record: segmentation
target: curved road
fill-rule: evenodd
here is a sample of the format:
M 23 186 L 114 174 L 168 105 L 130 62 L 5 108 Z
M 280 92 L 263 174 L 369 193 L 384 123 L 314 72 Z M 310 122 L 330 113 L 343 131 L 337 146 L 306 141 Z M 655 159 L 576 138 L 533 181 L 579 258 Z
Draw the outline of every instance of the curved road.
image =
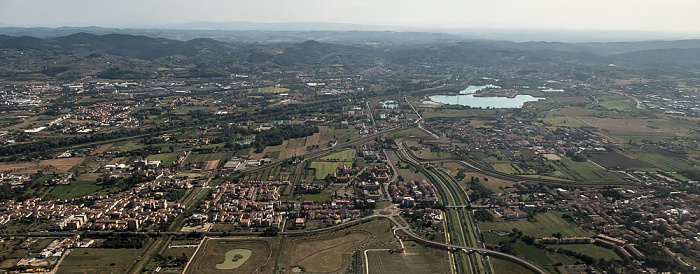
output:
M 416 241 L 433 246 L 456 250 L 461 249 L 461 250 L 477 252 L 483 255 L 488 255 L 508 260 L 512 262 L 520 264 L 540 274 L 550 274 L 538 266 L 528 261 L 509 254 L 492 250 L 482 248 L 449 244 L 428 240 L 417 235 L 407 226 L 396 218 L 401 218 L 398 214 L 399 210 L 395 209 L 388 215 L 382 215 L 377 212 L 373 215 L 351 221 L 335 226 L 313 230 L 299 231 L 288 231 L 277 233 L 280 235 L 301 235 L 314 234 L 332 231 L 348 226 L 378 218 L 387 218 L 396 226 L 395 230 L 401 230 L 408 236 Z M 169 235 L 186 235 L 190 232 L 102 232 L 105 234 L 109 233 L 120 234 L 146 234 Z M 67 232 L 62 233 L 47 233 L 43 235 L 39 233 L 28 233 L 6 234 L 2 236 L 7 236 L 11 235 L 18 236 L 40 236 L 47 236 L 59 234 L 63 234 L 63 236 L 73 235 L 76 233 Z M 228 235 L 260 235 L 264 232 L 244 232 L 242 233 L 228 233 Z M 216 235 L 221 236 L 224 232 L 203 232 L 202 235 Z
M 346 226 L 376 218 L 387 218 L 396 226 L 395 230 L 401 230 L 408 236 L 419 242 L 434 246 L 450 249 L 458 249 L 475 252 L 504 259 L 516 263 L 520 264 L 532 270 L 537 273 L 544 274 L 550 274 L 548 272 L 537 265 L 526 260 L 510 254 L 483 248 L 448 244 L 434 241 L 423 238 L 417 235 L 408 227 L 395 218 L 402 218 L 398 215 L 398 211 L 393 211 L 391 215 L 385 215 L 377 214 L 365 217 L 342 224 L 340 226 Z M 327 232 L 340 228 L 338 226 L 331 227 L 307 231 L 283 232 L 279 234 L 283 235 L 300 235 Z
M 430 240 L 422 238 L 415 234 L 408 227 L 404 227 L 400 226 L 393 216 L 389 216 L 388 218 L 398 227 L 397 230 L 400 230 L 415 240 L 429 245 L 436 246 L 444 247 L 448 249 L 460 249 L 470 251 L 477 252 L 484 255 L 488 255 L 508 260 L 522 265 L 532 270 L 537 273 L 544 274 L 548 274 L 548 272 L 537 265 L 525 260 L 510 254 L 482 248 L 465 246 L 456 245 L 443 243 Z

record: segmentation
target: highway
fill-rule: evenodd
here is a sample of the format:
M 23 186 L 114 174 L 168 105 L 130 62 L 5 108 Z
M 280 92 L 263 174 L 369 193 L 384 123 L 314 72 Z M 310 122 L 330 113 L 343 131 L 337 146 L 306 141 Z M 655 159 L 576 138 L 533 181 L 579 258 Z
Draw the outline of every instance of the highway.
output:
M 474 223 L 466 209 L 473 207 L 470 203 L 464 191 L 449 178 L 445 178 L 446 174 L 440 176 L 440 171 L 425 169 L 402 141 L 399 145 L 400 156 L 416 167 L 420 167 L 422 172 L 429 178 L 433 177 L 431 181 L 435 182 L 437 191 L 443 192 L 443 196 L 447 198 L 447 201 L 442 201 L 446 208 L 457 212 L 453 215 L 446 211 L 446 219 L 447 225 L 457 223 L 462 236 L 462 242 L 464 242 L 470 231 L 472 233 L 469 244 L 442 243 L 423 239 L 414 234 L 410 229 L 405 229 L 397 224 L 405 233 L 418 241 L 435 246 L 441 246 L 450 249 L 460 249 L 477 252 L 482 255 L 489 255 L 514 262 L 522 265 L 538 273 L 549 273 L 537 265 L 528 261 L 506 253 L 498 252 L 478 247 L 478 235 L 472 235 L 477 233 Z M 479 261 L 474 261 L 475 258 L 471 257 L 469 261 L 476 267 Z M 470 225 L 469 229 L 465 231 L 461 223 Z M 484 263 L 484 270 L 489 271 L 488 266 Z M 460 199 L 456 199 L 455 195 L 459 196 Z
M 442 204 L 449 207 L 445 209 L 445 217 L 446 239 L 449 244 L 464 246 L 479 246 L 479 239 L 471 217 L 467 209 L 469 202 L 465 192 L 446 174 L 431 168 L 426 168 L 420 165 L 418 161 L 412 158 L 403 142 L 399 142 L 399 149 L 401 153 L 397 154 L 401 158 L 408 161 L 428 178 L 435 186 L 437 193 L 441 196 Z M 463 254 L 455 255 L 454 261 L 456 270 L 460 273 L 477 273 L 490 272 L 487 264 L 483 262 L 482 258 L 474 254 L 462 255 Z

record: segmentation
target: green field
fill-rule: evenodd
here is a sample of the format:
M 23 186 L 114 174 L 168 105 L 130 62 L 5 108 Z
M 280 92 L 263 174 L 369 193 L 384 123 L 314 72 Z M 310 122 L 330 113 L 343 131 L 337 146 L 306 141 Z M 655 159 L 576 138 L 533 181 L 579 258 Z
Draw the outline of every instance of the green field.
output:
M 177 158 L 177 156 L 181 153 L 175 152 L 171 153 L 164 153 L 149 155 L 146 159 L 146 160 L 153 161 L 161 161 L 161 165 L 166 167 L 170 167 Z
M 619 111 L 637 111 L 636 107 L 636 103 L 633 99 L 625 97 L 624 98 L 626 99 L 622 99 L 614 98 L 619 100 L 600 100 L 599 105 L 604 107 L 605 109 Z
M 129 269 L 140 256 L 143 251 L 142 249 L 113 249 L 91 248 L 78 248 L 72 250 L 70 254 L 66 256 L 56 274 L 81 273 L 121 274 L 126 273 Z
M 493 164 L 492 166 L 494 170 L 505 173 L 510 174 L 516 174 L 517 172 L 513 167 L 511 164 Z
M 303 201 L 307 201 L 308 200 L 313 201 L 317 203 L 330 202 L 331 200 L 331 195 L 328 193 L 320 193 L 318 194 L 313 194 L 303 195 L 302 198 Z
M 600 133 L 598 134 L 603 135 L 617 142 L 622 143 L 626 143 L 631 140 L 631 141 L 639 143 L 643 141 L 652 141 L 656 142 L 664 140 L 670 139 L 676 136 L 675 134 L 668 132 L 635 132 L 614 130 L 610 130 L 604 133 Z
M 651 153 L 646 151 L 627 149 L 622 154 L 630 158 L 636 159 L 650 163 L 664 171 L 678 171 L 691 170 L 695 168 L 692 165 L 688 160 L 681 158 L 669 156 L 662 155 L 658 153 Z
M 537 238 L 546 237 L 550 237 L 557 232 L 561 233 L 565 237 L 577 237 L 590 236 L 591 233 L 585 231 L 574 224 L 570 223 L 560 217 L 566 212 L 551 211 L 544 213 L 537 213 L 534 218 L 536 220 L 533 222 L 527 220 L 511 221 L 485 222 L 479 224 L 483 233 L 488 233 L 488 230 L 495 230 L 509 232 L 515 228 L 521 231 L 526 235 L 532 236 Z
M 232 157 L 232 153 L 224 152 L 220 152 L 222 153 L 212 153 L 206 154 L 192 153 L 187 159 L 187 163 L 196 163 L 214 160 L 226 161 Z
M 548 252 L 540 249 L 533 245 L 529 245 L 520 241 L 512 245 L 519 256 L 523 257 L 528 260 L 541 265 L 552 265 L 557 263 L 570 264 L 574 264 L 577 259 L 569 257 L 565 255 L 553 252 Z
M 58 199 L 69 199 L 79 197 L 90 194 L 96 192 L 103 187 L 96 185 L 96 182 L 92 181 L 85 181 L 79 180 L 67 185 L 58 185 L 53 188 L 50 193 L 51 197 Z
M 567 157 L 563 157 L 560 161 L 555 161 L 556 168 L 568 177 L 568 179 L 579 181 L 595 181 L 618 182 L 622 180 L 614 173 L 607 171 L 591 161 L 581 162 L 576 162 Z
M 353 162 L 313 162 L 309 165 L 311 169 L 315 169 L 315 179 L 319 179 L 320 180 L 326 178 L 327 175 L 336 172 L 336 170 L 344 165 L 349 166 L 351 166 Z
M 619 256 L 613 250 L 609 249 L 593 244 L 571 244 L 567 245 L 549 245 L 553 248 L 558 248 L 572 251 L 590 256 L 596 259 L 613 260 L 621 260 Z
M 354 161 L 356 155 L 356 151 L 352 149 L 349 149 L 334 153 L 324 157 L 320 158 L 320 160 L 327 161 L 335 161 L 350 162 Z
M 487 231 L 482 232 L 485 244 L 491 244 L 496 245 L 503 241 L 508 241 L 514 238 L 506 235 L 501 236 L 493 233 L 490 233 Z
M 493 272 L 491 273 L 498 274 L 508 274 L 512 273 L 525 274 L 532 274 L 536 273 L 521 265 L 506 260 L 494 258 L 490 258 Z
M 588 126 L 587 124 L 575 117 L 561 116 L 555 116 L 553 117 L 549 117 L 543 120 L 548 126 L 550 125 L 553 127 L 560 127 L 579 128 L 583 127 Z
M 37 239 L 37 240 L 31 247 L 29 251 L 28 255 L 33 256 L 38 254 L 51 243 L 54 239 L 50 238 L 40 238 L 42 239 Z
M 139 149 L 145 147 L 144 145 L 139 143 L 136 141 L 122 141 L 115 143 L 112 148 L 112 149 L 116 150 L 125 151 L 129 151 Z
M 405 244 L 406 249 L 404 253 L 391 253 L 387 250 L 381 251 L 366 251 L 370 274 L 383 274 L 402 273 L 406 274 L 439 273 L 450 273 L 448 257 L 446 251 L 427 248 L 415 243 L 406 241 Z
M 295 138 L 288 140 L 288 143 L 286 148 L 289 149 L 301 148 L 305 147 L 306 141 L 306 137 L 302 137 L 298 138 Z

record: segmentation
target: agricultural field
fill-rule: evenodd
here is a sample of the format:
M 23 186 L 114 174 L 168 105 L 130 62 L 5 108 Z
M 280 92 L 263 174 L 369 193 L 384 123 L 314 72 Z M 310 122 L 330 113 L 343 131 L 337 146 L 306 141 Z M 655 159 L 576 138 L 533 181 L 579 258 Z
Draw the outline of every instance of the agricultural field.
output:
M 294 238 L 285 241 L 283 249 L 283 254 L 289 254 L 288 256 L 283 255 L 280 259 L 279 265 L 284 274 L 284 270 L 290 270 L 296 267 L 301 268 L 303 272 L 314 273 L 344 273 L 349 266 L 352 253 L 364 243 L 372 238 L 372 234 L 364 231 L 359 231 L 336 235 L 335 233 L 309 238 L 304 237 Z
M 348 149 L 325 156 L 317 160 L 310 163 L 309 168 L 315 170 L 314 177 L 316 179 L 325 179 L 327 175 L 334 173 L 339 168 L 343 167 L 343 165 L 351 167 L 356 157 L 356 150 Z
M 33 174 L 39 171 L 46 173 L 56 172 L 59 173 L 64 173 L 78 165 L 84 161 L 86 157 L 74 157 L 70 158 L 65 158 L 42 160 L 33 162 L 17 163 L 0 163 L 0 172 L 7 172 L 21 174 Z
M 409 241 L 404 241 L 405 249 L 404 253 L 392 253 L 387 250 L 366 251 L 369 273 L 372 274 L 386 274 L 399 273 L 412 274 L 435 273 L 451 273 L 447 251 L 425 247 L 417 243 Z
M 602 133 L 598 133 L 598 135 L 601 135 L 619 143 L 626 143 L 630 141 L 638 143 L 649 141 L 657 142 L 670 139 L 676 136 L 675 134 L 667 132 L 637 132 L 617 130 L 612 130 Z
M 686 159 L 677 157 L 670 155 L 670 153 L 662 151 L 654 151 L 653 149 L 645 150 L 633 149 L 629 149 L 621 153 L 625 156 L 645 162 L 647 162 L 664 171 L 674 172 L 675 171 L 681 171 L 694 169 L 693 165 Z
M 479 173 L 468 173 L 467 177 L 468 176 L 473 176 L 481 178 L 480 183 L 496 193 L 502 192 L 506 193 L 515 189 L 513 187 L 515 184 L 515 182 L 505 180 L 489 176 L 484 175 Z M 483 180 L 483 178 L 487 178 L 489 180 Z
M 298 155 L 301 155 L 307 152 L 307 148 L 308 138 L 313 138 L 313 136 L 308 136 L 310 137 L 304 137 L 296 138 L 288 140 L 284 140 L 282 144 L 275 146 L 269 146 L 264 149 L 263 152 L 249 155 L 251 159 L 261 159 L 267 157 L 277 159 L 286 159 L 291 158 Z
M 398 241 L 391 232 L 389 220 L 376 220 L 328 233 L 318 235 L 291 237 L 287 237 L 283 243 L 277 269 L 279 273 L 295 273 L 295 270 L 303 270 L 303 273 L 345 273 L 350 266 L 354 252 L 370 249 L 396 249 L 400 248 Z
M 347 149 L 342 151 L 331 154 L 320 158 L 320 160 L 325 161 L 334 161 L 347 162 L 351 162 L 355 160 L 356 156 L 356 151 L 352 149 Z
M 186 165 L 197 164 L 199 168 L 206 171 L 215 170 L 219 165 L 221 163 L 226 161 L 232 157 L 233 153 L 227 152 L 223 153 L 214 153 L 204 154 L 192 153 L 187 159 Z
M 560 217 L 567 212 L 549 211 L 542 213 L 537 213 L 534 218 L 534 223 L 528 220 L 510 221 L 484 222 L 479 224 L 481 230 L 485 233 L 490 230 L 509 232 L 515 228 L 521 231 L 526 235 L 532 236 L 537 238 L 548 237 L 556 233 L 561 233 L 565 237 L 583 237 L 592 235 L 593 234 L 584 230 Z
M 206 238 L 199 249 L 194 255 L 184 273 L 231 273 L 232 271 L 236 273 L 270 273 L 274 267 L 275 261 L 274 257 L 277 251 L 279 238 Z M 241 258 L 231 254 L 232 250 L 234 252 L 246 253 Z M 242 264 L 239 260 L 243 260 Z
M 517 168 L 512 165 L 514 164 L 492 164 L 492 168 L 497 171 L 500 172 L 510 174 L 518 174 L 519 169 L 515 169 Z
M 232 153 L 225 152 L 223 153 L 213 153 L 205 154 L 193 153 L 188 157 L 187 162 L 189 163 L 193 163 L 204 162 L 214 160 L 226 160 L 232 157 Z
M 114 144 L 111 149 L 112 150 L 125 152 L 123 151 L 130 151 L 138 149 L 145 147 L 145 145 L 138 143 L 140 142 L 125 140 L 127 141 L 122 141 L 114 143 Z
M 285 88 L 270 86 L 271 87 L 254 88 L 248 89 L 248 92 L 251 93 L 283 93 L 291 91 L 287 88 Z
M 282 159 L 292 158 L 297 155 L 303 155 L 307 150 L 306 142 L 307 144 L 307 139 L 312 137 L 303 137 L 299 138 L 289 139 L 286 148 L 280 152 L 277 158 Z
M 545 124 L 548 126 L 558 127 L 579 128 L 586 126 L 588 126 L 589 125 L 576 117 L 556 116 L 552 116 L 545 119 L 544 120 Z
M 264 181 L 271 180 L 282 180 L 284 176 L 280 176 L 280 174 L 282 167 L 279 165 L 276 165 L 269 167 L 258 170 L 247 175 L 245 180 L 260 180 Z
M 305 138 L 305 142 L 304 147 L 311 147 L 315 145 L 318 145 L 320 140 L 321 134 L 319 131 L 318 133 L 314 133 L 314 134 Z M 320 132 L 321 131 L 325 129 L 325 127 L 319 127 Z
M 563 157 L 560 161 L 553 161 L 555 168 L 559 171 L 566 175 L 566 178 L 577 181 L 602 181 L 617 182 L 621 181 L 620 177 L 613 173 L 602 168 L 596 164 L 590 161 L 582 162 L 576 162 L 567 157 Z
M 70 254 L 65 257 L 58 269 L 57 274 L 88 273 L 120 274 L 127 273 L 133 264 L 143 255 L 144 249 L 123 249 L 89 248 L 78 248 L 72 250 Z
M 325 179 L 327 175 L 334 173 L 336 170 L 344 165 L 351 166 L 353 162 L 312 162 L 309 167 L 311 169 L 315 169 L 314 178 L 320 180 Z
M 534 274 L 536 273 L 521 265 L 506 260 L 490 257 L 489 260 L 491 261 L 492 269 L 494 274 L 508 274 L 512 273 L 527 274 Z
M 92 155 L 98 155 L 105 152 L 106 151 L 111 147 L 112 147 L 113 144 L 104 144 L 95 149 L 91 154 Z
M 175 152 L 172 153 L 163 153 L 150 155 L 146 157 L 146 160 L 151 161 L 161 161 L 161 165 L 165 167 L 169 167 L 173 165 L 173 164 L 177 159 L 178 155 L 181 153 Z
M 336 136 L 336 130 L 332 128 L 323 126 L 319 128 L 319 135 L 317 144 L 322 147 L 325 147 L 325 143 L 326 144 Z
M 53 188 L 50 193 L 50 197 L 57 199 L 69 199 L 83 196 L 99 191 L 103 186 L 96 185 L 96 181 L 83 181 L 79 180 L 71 183 L 67 185 L 58 185 Z
M 557 263 L 568 264 L 575 264 L 577 260 L 574 258 L 561 254 L 555 252 L 551 252 L 540 249 L 533 245 L 529 245 L 524 242 L 520 241 L 512 245 L 519 257 L 522 257 L 530 261 L 544 266 L 547 265 L 553 265 Z
M 510 231 L 499 231 L 501 232 L 493 231 L 484 231 L 483 230 L 482 235 L 484 239 L 484 243 L 488 245 L 498 245 L 500 242 L 505 241 L 509 241 L 513 239 L 513 237 L 509 236 Z
M 622 260 L 615 251 L 593 244 L 570 244 L 566 245 L 562 244 L 563 245 L 551 245 L 548 246 L 557 249 L 563 249 L 572 251 L 590 256 L 596 259 L 613 260 Z
M 633 159 L 621 154 L 617 153 L 607 153 L 603 154 L 593 154 L 589 155 L 589 161 L 592 161 L 603 167 L 610 169 L 613 168 L 627 169 L 642 168 L 653 168 L 654 165 L 637 159 Z
M 279 158 L 279 155 L 281 151 L 285 150 L 289 140 L 284 140 L 282 144 L 275 146 L 268 146 L 264 148 L 262 152 L 253 154 L 250 155 L 249 158 L 259 160 L 266 157 L 275 158 Z

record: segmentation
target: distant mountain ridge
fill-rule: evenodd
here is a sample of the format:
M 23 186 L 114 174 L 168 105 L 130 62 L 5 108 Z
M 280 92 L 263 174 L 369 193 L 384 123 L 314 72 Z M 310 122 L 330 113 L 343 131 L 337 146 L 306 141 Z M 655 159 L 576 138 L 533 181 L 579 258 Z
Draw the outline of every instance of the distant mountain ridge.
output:
M 296 68 L 302 66 L 310 66 L 319 68 L 335 65 L 356 68 L 368 68 L 376 66 L 402 66 L 415 67 L 439 65 L 465 65 L 478 66 L 513 65 L 525 67 L 540 65 L 607 67 L 610 63 L 623 67 L 633 67 L 655 69 L 695 69 L 700 66 L 700 40 L 572 44 L 553 42 L 463 41 L 454 42 L 444 41 L 429 43 L 377 44 L 360 43 L 356 44 L 343 44 L 306 40 L 302 42 L 284 42 L 268 44 L 222 42 L 214 39 L 206 38 L 179 40 L 152 37 L 144 35 L 75 33 L 67 36 L 45 38 L 0 35 L 0 49 L 11 49 L 38 53 L 52 51 L 52 56 L 69 56 L 77 63 L 63 63 L 58 67 L 39 67 L 34 70 L 52 76 L 72 75 L 78 67 L 85 71 L 104 71 L 96 75 L 106 77 L 152 77 L 154 68 L 180 68 L 187 67 L 186 71 L 196 71 L 200 76 L 223 75 L 241 70 L 276 67 L 283 68 Z M 110 65 L 108 70 L 89 61 L 83 62 L 79 59 L 91 56 L 99 57 L 105 54 L 125 58 L 120 68 L 117 63 Z M 136 62 L 139 66 L 126 65 Z M 148 63 L 140 62 L 135 59 L 148 61 Z
M 351 44 L 376 43 L 389 44 L 421 44 L 441 42 L 490 41 L 506 42 L 511 41 L 534 43 L 559 43 L 567 45 L 575 45 L 586 51 L 616 53 L 659 48 L 685 48 L 696 47 L 697 39 L 680 39 L 676 37 L 694 37 L 689 35 L 655 34 L 639 33 L 638 37 L 648 37 L 644 39 L 634 39 L 635 35 L 624 32 L 601 32 L 602 41 L 610 41 L 617 35 L 621 41 L 636 41 L 634 42 L 586 42 L 595 40 L 586 40 L 586 35 L 594 35 L 598 32 L 588 31 L 533 30 L 483 29 L 457 29 L 447 30 L 358 25 L 347 24 L 313 23 L 306 22 L 296 23 L 213 22 L 194 22 L 189 24 L 166 25 L 145 29 L 93 27 L 60 27 L 56 28 L 38 27 L 29 28 L 19 27 L 0 27 L 0 35 L 17 36 L 30 36 L 42 38 L 65 36 L 82 32 L 99 35 L 114 34 L 142 35 L 157 38 L 165 38 L 184 41 L 199 38 L 209 38 L 224 42 L 269 44 L 282 42 L 295 43 L 312 40 L 330 43 Z M 577 48 L 561 49 L 571 51 Z M 542 39 L 549 36 L 552 39 Z

